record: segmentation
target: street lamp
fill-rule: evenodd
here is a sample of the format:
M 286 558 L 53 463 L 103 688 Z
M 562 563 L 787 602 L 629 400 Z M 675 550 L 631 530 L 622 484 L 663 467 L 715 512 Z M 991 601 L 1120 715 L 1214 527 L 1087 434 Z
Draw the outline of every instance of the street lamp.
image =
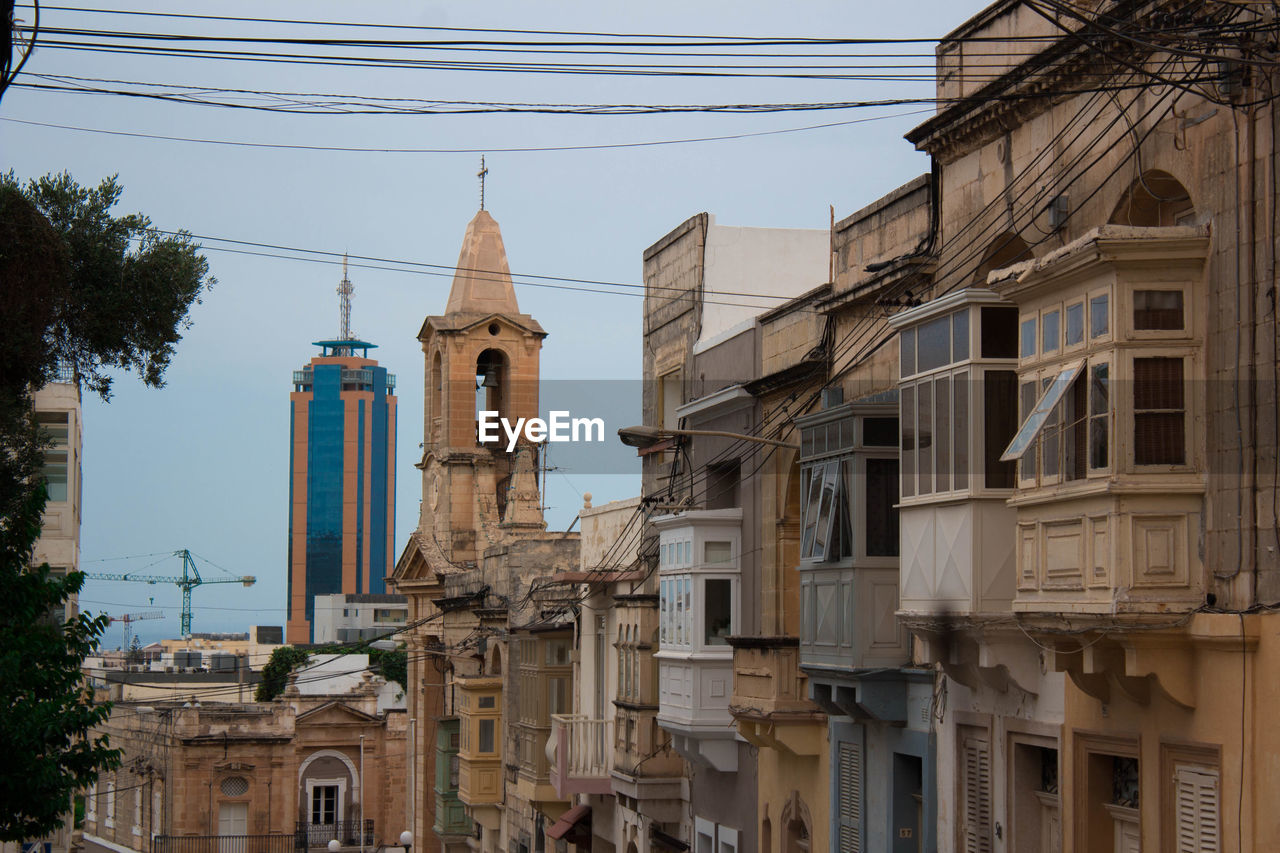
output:
M 409 853 L 412 846 L 413 836 L 409 830 L 405 830 L 400 834 L 399 839 L 400 845 L 404 848 L 405 853 Z
M 329 853 L 336 853 L 341 849 L 341 844 L 338 839 L 334 838 L 328 842 L 327 846 Z
M 666 429 L 643 425 L 618 429 L 619 438 L 625 445 L 639 448 L 642 455 L 645 450 L 662 441 L 679 436 L 706 436 L 727 438 L 793 449 L 799 449 L 798 445 L 789 442 L 756 436 L 716 430 Z

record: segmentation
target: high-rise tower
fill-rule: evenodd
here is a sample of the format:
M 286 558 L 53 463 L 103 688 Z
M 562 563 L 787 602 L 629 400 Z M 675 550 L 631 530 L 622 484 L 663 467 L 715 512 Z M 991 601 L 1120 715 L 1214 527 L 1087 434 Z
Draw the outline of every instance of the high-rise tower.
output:
M 340 333 L 336 339 L 313 342 L 322 350 L 304 369 L 294 372 L 291 411 L 287 642 L 311 643 L 314 596 L 341 593 L 383 593 L 394 559 L 396 398 L 394 376 L 367 355 L 375 345 L 358 339 L 350 330 L 351 286 L 344 257 L 343 278 L 338 287 L 341 307 Z

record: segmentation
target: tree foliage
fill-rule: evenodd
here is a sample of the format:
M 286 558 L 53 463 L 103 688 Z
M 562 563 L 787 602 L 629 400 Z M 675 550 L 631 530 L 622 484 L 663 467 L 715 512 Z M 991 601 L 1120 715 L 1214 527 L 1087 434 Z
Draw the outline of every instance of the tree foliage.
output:
M 101 770 L 119 766 L 119 752 L 110 748 L 106 735 L 93 735 L 92 728 L 105 721 L 111 708 L 105 704 L 95 705 L 80 668 L 86 655 L 93 650 L 110 621 L 105 615 L 94 617 L 82 613 L 63 619 L 65 604 L 80 589 L 84 575 L 75 571 L 62 578 L 51 574 L 48 564 L 32 569 L 33 546 L 39 534 L 45 498 L 44 486 L 37 486 L 17 513 L 0 521 L 0 587 L 6 605 L 0 609 L 0 739 L 7 753 L 5 772 L 0 773 L 0 841 L 19 841 L 49 834 L 64 820 L 74 791 L 92 785 Z
M 0 778 L 0 841 L 26 840 L 50 833 L 66 818 L 73 792 L 93 784 L 101 770 L 117 767 L 120 755 L 92 730 L 109 716 L 110 705 L 94 703 L 80 668 L 108 625 L 107 617 L 82 614 L 64 620 L 66 601 L 80 590 L 83 574 L 52 575 L 48 566 L 30 566 L 47 497 L 40 473 L 49 436 L 37 427 L 31 394 L 54 379 L 72 377 L 107 400 L 115 369 L 133 370 L 147 385 L 160 387 L 193 305 L 213 282 L 199 248 L 186 233 L 162 234 L 142 214 L 111 215 L 122 190 L 113 177 L 92 188 L 81 188 L 68 174 L 52 175 L 20 185 L 12 172 L 0 176 L 0 465 L 0 647 L 0 739 L 8 753 L 8 765 Z
M 0 304 L 18 304 L 25 296 L 36 304 L 23 307 L 29 320 L 23 344 L 34 356 L 26 365 L 29 384 L 39 387 L 54 378 L 58 369 L 73 368 L 85 386 L 108 399 L 113 381 L 108 369 L 119 368 L 135 371 L 147 385 L 159 388 L 182 334 L 190 325 L 189 310 L 216 281 L 208 275 L 208 264 L 188 232 L 160 233 L 140 212 L 114 217 L 111 212 L 123 191 L 113 175 L 92 188 L 80 187 L 69 174 L 49 175 L 20 186 L 13 172 L 0 176 L 0 218 L 8 220 L 8 208 L 18 209 L 18 196 L 46 221 L 46 226 L 15 221 L 10 226 L 21 239 L 24 230 L 33 232 L 17 243 L 8 243 L 2 263 L 8 278 L 10 263 L 26 264 L 31 254 L 39 254 L 43 269 L 53 272 L 45 288 L 17 291 L 0 277 L 0 289 L 8 290 Z M 32 239 L 49 226 L 61 242 L 49 246 L 46 235 Z M 30 335 L 42 322 L 39 348 L 32 349 Z
M 289 677 L 295 669 L 304 664 L 313 654 L 368 654 L 370 670 L 381 675 L 389 682 L 396 682 L 403 690 L 407 690 L 407 651 L 403 648 L 386 650 L 373 648 L 363 644 L 329 644 L 302 649 L 291 646 L 283 646 L 274 650 L 268 663 L 263 670 L 262 679 L 255 692 L 255 701 L 264 702 L 271 701 L 284 692 L 288 684 Z
M 283 646 L 274 650 L 262 673 L 262 679 L 255 692 L 255 700 L 261 702 L 269 702 L 281 694 L 287 686 L 289 676 L 296 667 L 308 659 L 308 651 L 291 646 Z

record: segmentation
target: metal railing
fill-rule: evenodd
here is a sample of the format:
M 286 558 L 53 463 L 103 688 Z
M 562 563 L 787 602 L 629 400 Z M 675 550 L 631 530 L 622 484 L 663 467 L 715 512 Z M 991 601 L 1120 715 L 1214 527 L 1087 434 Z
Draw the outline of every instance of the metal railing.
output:
M 296 838 L 290 834 L 276 833 L 265 835 L 251 835 L 173 836 L 159 835 L 152 838 L 152 853 L 295 853 Z
M 613 758 L 612 719 L 592 719 L 580 714 L 567 715 L 552 715 L 552 730 L 547 749 L 548 757 L 552 758 L 552 780 L 558 794 L 562 796 L 568 793 L 607 793 L 611 790 L 609 781 Z
M 374 845 L 374 821 L 367 818 L 364 822 L 364 838 L 362 843 L 359 820 L 346 820 L 325 824 L 318 824 L 301 821 L 297 822 L 296 845 L 299 849 L 326 848 L 330 840 L 338 840 L 343 847 L 370 846 Z

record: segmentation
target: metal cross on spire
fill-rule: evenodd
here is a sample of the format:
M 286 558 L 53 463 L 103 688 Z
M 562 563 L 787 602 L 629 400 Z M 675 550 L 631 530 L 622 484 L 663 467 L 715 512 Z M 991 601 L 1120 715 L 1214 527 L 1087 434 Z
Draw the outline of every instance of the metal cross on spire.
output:
M 485 210 L 485 179 L 488 173 L 488 170 L 485 164 L 485 159 L 482 154 L 480 170 L 476 175 L 480 180 L 480 209 Z
M 339 340 L 346 341 L 352 339 L 350 324 L 351 306 L 351 296 L 353 292 L 353 284 L 349 281 L 347 271 L 348 263 L 347 254 L 344 252 L 343 267 L 343 277 L 337 289 L 340 299 L 340 323 Z

